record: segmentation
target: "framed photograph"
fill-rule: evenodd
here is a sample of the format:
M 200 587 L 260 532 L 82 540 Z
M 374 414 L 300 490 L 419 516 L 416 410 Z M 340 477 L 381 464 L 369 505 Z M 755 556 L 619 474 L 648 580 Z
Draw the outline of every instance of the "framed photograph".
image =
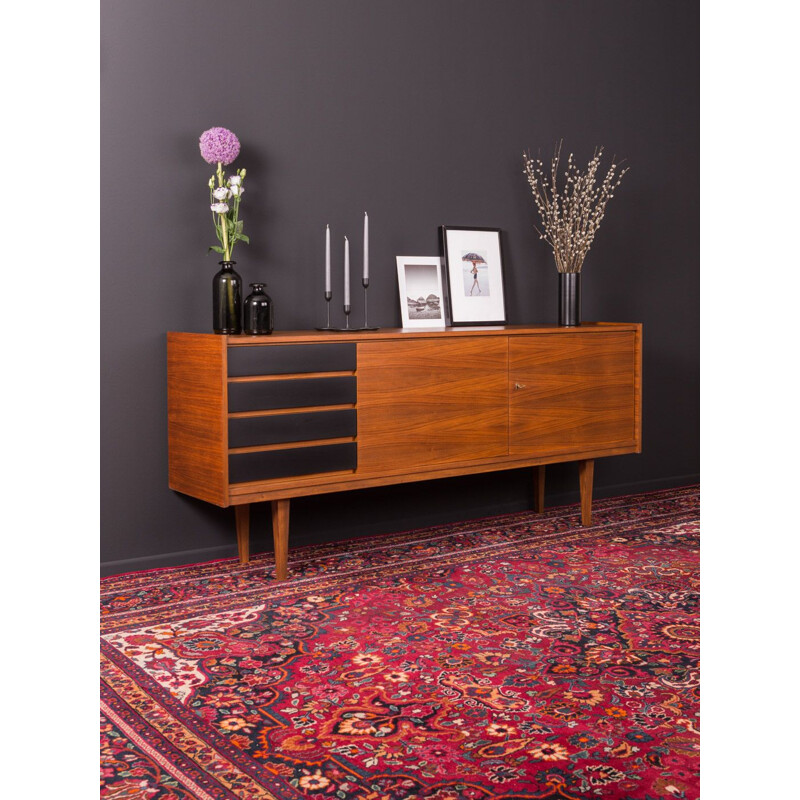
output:
M 418 328 L 445 327 L 445 316 L 442 286 L 441 261 L 440 257 L 425 257 L 397 256 L 398 284 L 403 328 Z
M 451 325 L 506 325 L 506 317 L 503 266 L 500 229 L 450 226 L 440 226 L 440 244 L 447 280 Z

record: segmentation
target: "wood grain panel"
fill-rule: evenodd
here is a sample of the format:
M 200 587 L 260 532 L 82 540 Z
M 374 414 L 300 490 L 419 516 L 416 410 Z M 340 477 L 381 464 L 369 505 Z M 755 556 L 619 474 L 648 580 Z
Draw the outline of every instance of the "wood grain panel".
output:
M 213 334 L 188 334 L 169 332 L 167 339 L 168 386 L 168 440 L 169 486 L 173 489 L 221 506 L 228 506 L 227 387 L 225 357 L 226 337 Z
M 512 337 L 509 346 L 509 421 L 511 454 L 553 454 L 587 451 L 600 448 L 636 445 L 638 416 L 636 383 L 638 376 L 636 332 L 575 333 L 568 334 Z
M 358 352 L 358 392 L 359 464 L 357 474 L 411 472 L 421 467 L 502 456 L 508 454 L 507 385 L 507 341 L 504 336 L 492 339 L 474 337 L 454 340 L 441 339 L 361 343 Z
M 555 335 L 571 335 L 575 329 L 563 327 L 551 324 L 472 326 L 468 328 L 455 328 L 449 327 L 438 330 L 412 330 L 401 328 L 382 328 L 373 332 L 358 331 L 342 332 L 325 331 L 321 332 L 304 330 L 294 331 L 274 331 L 267 342 L 264 336 L 236 335 L 225 336 L 229 348 L 260 346 L 263 345 L 324 343 L 380 341 L 442 338 L 446 339 L 484 337 L 496 338 L 523 333 Z M 640 323 L 592 322 L 583 322 L 580 326 L 581 333 L 602 332 L 616 330 L 635 330 Z

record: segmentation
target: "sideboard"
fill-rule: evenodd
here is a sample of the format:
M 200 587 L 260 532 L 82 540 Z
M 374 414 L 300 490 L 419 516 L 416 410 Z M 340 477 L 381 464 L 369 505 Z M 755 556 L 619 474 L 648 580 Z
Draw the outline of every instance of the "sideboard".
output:
M 290 500 L 295 497 L 532 466 L 534 509 L 541 512 L 544 504 L 544 468 L 547 463 L 578 461 L 582 525 L 590 525 L 594 459 L 641 451 L 641 324 L 596 322 L 573 327 L 542 325 L 410 330 L 384 329 L 374 332 L 277 332 L 269 337 L 168 332 L 168 390 L 169 488 L 222 507 L 234 506 L 239 557 L 243 564 L 249 560 L 250 503 L 271 501 L 277 580 L 287 578 Z

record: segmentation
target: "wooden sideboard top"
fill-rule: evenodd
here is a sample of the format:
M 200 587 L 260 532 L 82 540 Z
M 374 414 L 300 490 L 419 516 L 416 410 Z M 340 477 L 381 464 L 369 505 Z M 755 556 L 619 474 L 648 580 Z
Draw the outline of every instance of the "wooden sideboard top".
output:
M 295 331 L 275 331 L 270 335 L 222 335 L 210 333 L 193 333 L 192 336 L 206 336 L 224 341 L 231 346 L 276 343 L 358 342 L 391 339 L 409 339 L 418 338 L 509 335 L 530 334 L 550 334 L 581 333 L 635 330 L 640 328 L 640 323 L 596 322 L 587 322 L 575 327 L 566 327 L 553 324 L 542 324 L 432 328 L 422 329 L 382 328 L 376 331 L 340 332 L 307 330 Z

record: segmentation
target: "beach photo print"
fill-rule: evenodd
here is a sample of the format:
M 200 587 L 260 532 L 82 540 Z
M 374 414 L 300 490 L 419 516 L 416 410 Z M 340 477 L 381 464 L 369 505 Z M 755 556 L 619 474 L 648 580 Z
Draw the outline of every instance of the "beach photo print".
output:
M 445 267 L 452 325 L 497 325 L 506 323 L 503 277 L 503 267 L 500 229 L 440 226 L 440 249 Z

